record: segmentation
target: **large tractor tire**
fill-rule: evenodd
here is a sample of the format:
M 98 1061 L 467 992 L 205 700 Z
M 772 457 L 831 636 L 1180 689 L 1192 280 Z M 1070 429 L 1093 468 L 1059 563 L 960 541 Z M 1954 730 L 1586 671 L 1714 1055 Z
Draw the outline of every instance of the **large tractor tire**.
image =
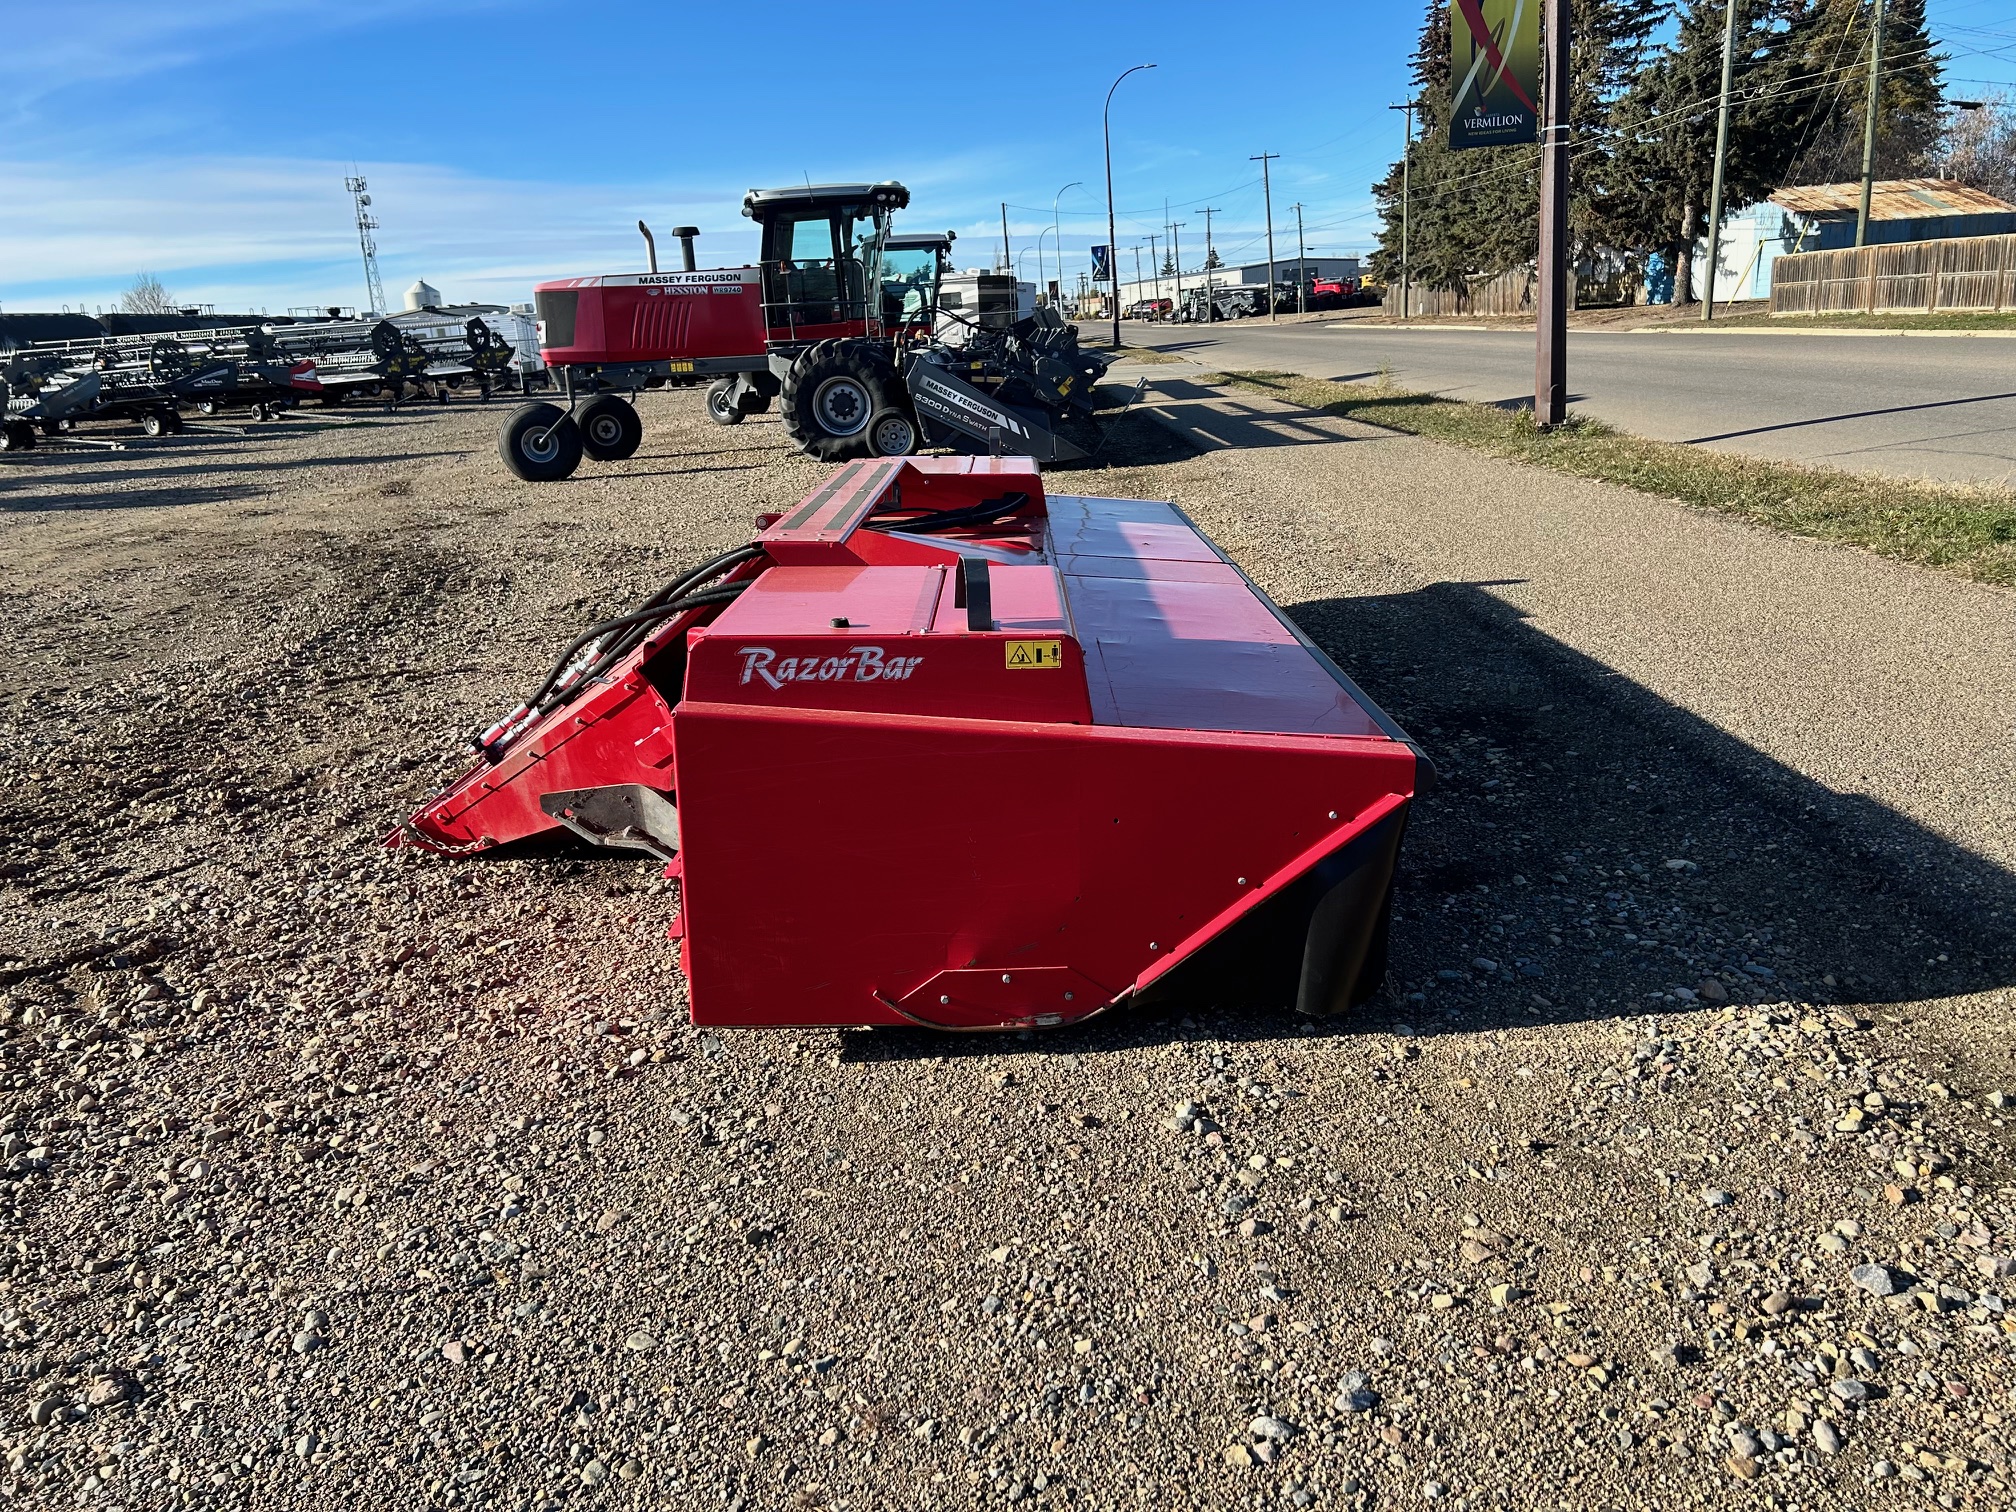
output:
M 885 350 L 867 340 L 841 340 L 819 343 L 798 357 L 784 380 L 781 395 L 782 420 L 788 435 L 803 453 L 823 461 L 846 461 L 873 455 L 871 435 L 873 423 L 885 410 L 908 414 L 908 397 Z
M 733 379 L 721 379 L 708 387 L 705 397 L 705 404 L 709 419 L 721 427 L 741 424 L 746 416 L 733 400 Z
M 575 412 L 575 422 L 580 432 L 582 449 L 587 456 L 598 461 L 616 461 L 629 458 L 639 449 L 643 431 L 641 420 L 634 407 L 615 395 L 606 393 L 595 396 Z
M 558 481 L 569 477 L 577 469 L 584 451 L 580 429 L 561 407 L 549 403 L 539 402 L 521 406 L 508 417 L 498 437 L 499 453 L 508 469 L 524 481 Z

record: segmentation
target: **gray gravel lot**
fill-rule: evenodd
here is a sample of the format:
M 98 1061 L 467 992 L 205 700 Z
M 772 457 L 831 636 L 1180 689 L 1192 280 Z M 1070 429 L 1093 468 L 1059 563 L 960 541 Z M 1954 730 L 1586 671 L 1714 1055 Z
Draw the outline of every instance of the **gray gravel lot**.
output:
M 927 1508 L 1668 1507 L 1743 1497 L 1776 1507 L 2006 1506 L 2016 1397 L 2016 1109 L 2016 826 L 2010 818 L 2006 639 L 2015 597 L 1381 432 L 1165 392 L 1170 423 L 1295 437 L 1199 455 L 1145 418 L 1125 422 L 1103 471 L 1053 476 L 1052 488 L 1176 499 L 1426 744 L 1444 775 L 1409 834 L 1389 991 L 1356 1022 L 1317 1025 L 1241 1004 L 1119 1014 L 1054 1037 L 692 1030 L 664 930 L 677 902 L 651 863 L 562 849 L 459 863 L 378 845 L 580 625 L 625 606 L 815 483 L 769 420 L 717 430 L 691 392 L 647 396 L 644 451 L 555 487 L 516 484 L 491 452 L 495 409 L 302 419 L 101 457 L 38 452 L 1 463 L 0 686 L 0 1490 L 22 1506 L 319 1508 L 405 1498 L 436 1507 Z M 810 857 L 848 907 L 845 857 Z

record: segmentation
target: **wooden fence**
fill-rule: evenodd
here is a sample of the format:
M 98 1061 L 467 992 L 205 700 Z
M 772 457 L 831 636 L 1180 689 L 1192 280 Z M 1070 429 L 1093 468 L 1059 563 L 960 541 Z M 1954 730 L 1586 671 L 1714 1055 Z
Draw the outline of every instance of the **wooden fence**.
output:
M 1531 316 L 1534 312 L 1536 276 L 1532 268 L 1511 270 L 1496 276 L 1473 280 L 1463 288 L 1450 289 L 1413 286 L 1408 303 L 1409 316 Z M 1399 285 L 1388 286 L 1382 301 L 1382 313 L 1397 317 L 1401 314 L 1401 291 Z M 1568 304 L 1571 309 L 1575 306 L 1576 280 L 1571 270 L 1568 286 Z
M 1945 310 L 2016 310 L 2016 234 L 1863 246 L 1859 248 L 1780 255 L 1773 264 L 1770 310 L 1773 315 L 1842 312 L 1933 312 Z

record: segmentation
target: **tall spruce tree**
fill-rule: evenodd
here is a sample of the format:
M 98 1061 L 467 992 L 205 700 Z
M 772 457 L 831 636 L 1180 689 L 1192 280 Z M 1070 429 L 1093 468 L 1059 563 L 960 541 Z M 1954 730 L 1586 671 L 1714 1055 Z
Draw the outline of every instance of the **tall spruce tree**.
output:
M 1450 84 L 1450 0 L 1429 0 L 1410 72 L 1418 107 L 1412 154 L 1408 237 L 1412 276 L 1417 285 L 1456 289 L 1472 279 L 1530 264 L 1537 254 L 1539 150 L 1531 145 L 1453 151 L 1449 148 Z M 1578 249 L 1615 244 L 1619 233 L 1635 224 L 1610 163 L 1606 122 L 1643 62 L 1659 12 L 1633 0 L 1580 0 L 1571 42 L 1571 239 Z M 1398 160 L 1372 189 L 1384 223 L 1371 261 L 1374 273 L 1390 283 L 1399 281 L 1403 203 L 1402 165 Z
M 1664 252 L 1674 268 L 1674 302 L 1692 302 L 1694 243 L 1705 233 L 1714 164 L 1726 0 L 1682 0 L 1674 33 L 1618 107 L 1614 122 L 1619 171 L 1639 221 L 1641 244 Z M 1731 208 L 1751 203 L 1780 186 L 1809 124 L 1818 94 L 1803 74 L 1813 22 L 1805 0 L 1738 0 L 1728 145 L 1724 175 L 1724 206 Z
M 1860 177 L 1873 11 L 1871 0 L 1814 0 L 1800 21 L 1799 87 L 1810 90 L 1806 122 L 1798 152 L 1788 167 L 1788 182 L 1813 184 L 1846 182 Z M 1944 123 L 1943 58 L 1928 31 L 1924 0 L 1889 0 L 1886 9 L 1883 64 L 1873 170 L 1877 178 L 1925 177 L 1937 174 Z

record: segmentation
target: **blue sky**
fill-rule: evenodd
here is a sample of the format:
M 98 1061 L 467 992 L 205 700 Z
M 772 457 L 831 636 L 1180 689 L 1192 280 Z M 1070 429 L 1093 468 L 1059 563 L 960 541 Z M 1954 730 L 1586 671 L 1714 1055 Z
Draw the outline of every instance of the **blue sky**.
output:
M 1059 187 L 1065 271 L 1085 268 L 1088 243 L 1105 240 L 1099 105 L 1114 75 L 1137 61 L 1160 65 L 1123 83 L 1112 108 L 1122 276 L 1132 276 L 1131 246 L 1161 232 L 1165 197 L 1194 267 L 1211 205 L 1219 251 L 1233 263 L 1265 255 L 1258 152 L 1272 151 L 1277 249 L 1293 251 L 1294 202 L 1302 201 L 1311 252 L 1363 252 L 1376 229 L 1367 186 L 1398 153 L 1397 114 L 1421 7 L 1416 2 L 1264 8 L 1194 3 L 961 7 L 745 6 L 508 0 L 74 0 L 61 6 L 6 0 L 6 62 L 0 100 L 0 310 L 111 305 L 138 270 L 154 271 L 180 299 L 234 309 L 364 301 L 344 174 L 355 168 L 371 180 L 388 294 L 423 276 L 453 299 L 521 300 L 537 279 L 640 266 L 635 220 L 701 225 L 703 264 L 740 263 L 755 252 L 738 200 L 748 186 L 896 176 L 914 191 L 906 228 L 956 228 L 971 263 L 992 262 L 1004 199 L 1026 275 Z M 1962 93 L 2016 86 L 2016 27 L 2008 0 L 1932 0 L 1932 19 Z

